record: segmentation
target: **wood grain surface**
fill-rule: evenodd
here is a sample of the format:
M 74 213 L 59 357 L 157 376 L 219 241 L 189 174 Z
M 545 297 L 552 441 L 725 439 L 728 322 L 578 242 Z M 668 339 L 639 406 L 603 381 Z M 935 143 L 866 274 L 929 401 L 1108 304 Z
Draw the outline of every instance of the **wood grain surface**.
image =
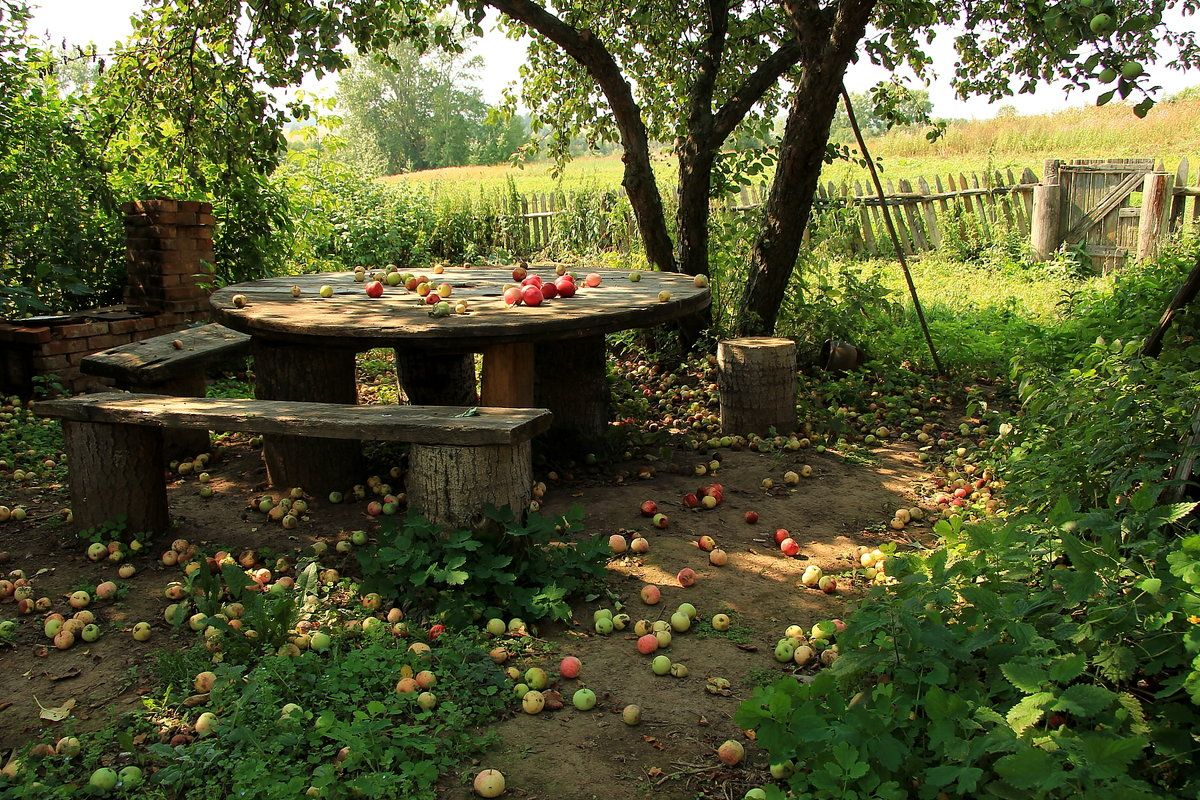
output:
M 111 348 L 85 357 L 81 363 L 81 371 L 88 374 L 111 378 L 130 384 L 143 385 L 164 382 L 184 373 L 199 370 L 205 362 L 243 355 L 249 352 L 250 336 L 218 324 L 208 324 Z M 180 343 L 179 349 L 174 346 L 176 340 Z
M 388 286 L 380 299 L 369 298 L 350 272 L 272 278 L 223 288 L 211 296 L 215 319 L 231 328 L 257 336 L 330 347 L 337 346 L 359 349 L 405 343 L 417 348 L 482 352 L 489 344 L 576 338 L 659 324 L 703 310 L 711 302 L 708 288 L 697 288 L 691 276 L 642 270 L 639 282 L 630 281 L 627 272 L 613 270 L 598 271 L 604 279 L 600 288 L 584 287 L 585 270 L 575 271 L 579 291 L 572 299 L 554 298 L 537 307 L 507 307 L 502 296 L 505 288 L 516 285 L 511 276 L 511 268 L 447 267 L 443 275 L 422 271 L 435 284 L 446 282 L 454 288 L 449 302 L 466 299 L 470 313 L 434 319 L 416 293 Z M 554 265 L 532 265 L 529 272 L 545 279 L 554 278 Z M 319 291 L 324 284 L 335 290 L 331 298 L 320 298 Z M 234 296 L 245 296 L 245 307 L 235 307 Z M 671 293 L 667 301 L 658 299 L 662 290 Z M 291 286 L 300 286 L 300 296 L 292 296 Z

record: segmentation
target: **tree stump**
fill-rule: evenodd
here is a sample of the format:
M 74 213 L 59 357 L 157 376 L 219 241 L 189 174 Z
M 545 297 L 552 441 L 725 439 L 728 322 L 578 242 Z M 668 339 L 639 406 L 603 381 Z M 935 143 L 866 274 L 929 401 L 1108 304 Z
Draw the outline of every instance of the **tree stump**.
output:
M 434 523 L 467 527 L 477 526 L 484 506 L 509 506 L 518 517 L 523 515 L 531 499 L 532 477 L 531 447 L 529 440 L 511 445 L 457 446 L 412 445 L 406 487 L 410 507 Z
M 570 451 L 591 452 L 603 441 L 609 422 L 611 392 L 607 377 L 606 345 L 603 335 L 571 341 L 541 343 L 536 346 L 534 406 L 548 409 L 554 414 L 552 428 L 557 444 Z
M 256 398 L 261 399 L 303 401 L 353 405 L 357 402 L 354 351 L 316 348 L 263 340 L 255 336 L 252 344 L 256 383 Z M 363 471 L 361 443 L 357 441 L 271 435 L 264 437 L 263 453 L 271 484 L 277 487 L 301 487 L 307 492 L 320 495 L 354 484 Z
M 416 355 L 404 352 L 397 346 L 395 354 L 400 401 L 415 405 L 458 406 L 476 406 L 478 402 L 474 353 L 444 354 L 436 353 Z
M 157 427 L 122 424 L 88 423 L 63 420 L 62 424 L 70 470 L 70 491 L 73 523 L 77 530 L 86 530 L 124 517 L 127 533 L 159 533 L 167 531 L 170 526 L 163 462 L 163 430 Z
M 789 434 L 794 430 L 796 419 L 795 399 L 796 385 L 795 343 L 788 339 L 769 337 L 750 337 L 723 341 L 718 344 L 718 362 L 720 393 L 720 415 L 722 432 L 727 435 L 765 434 L 773 427 L 778 434 Z

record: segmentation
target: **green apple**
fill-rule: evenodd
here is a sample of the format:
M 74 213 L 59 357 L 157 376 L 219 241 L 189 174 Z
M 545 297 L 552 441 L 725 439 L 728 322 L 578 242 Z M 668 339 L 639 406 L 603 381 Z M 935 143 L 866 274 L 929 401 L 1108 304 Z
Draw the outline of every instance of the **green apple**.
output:
M 791 661 L 794 655 L 796 644 L 794 640 L 785 637 L 777 642 L 774 651 L 775 660 L 781 663 L 785 663 Z
M 590 689 L 582 688 L 573 693 L 572 701 L 575 708 L 581 711 L 588 711 L 595 707 L 597 700 L 595 693 Z
M 664 676 L 670 673 L 672 664 L 670 658 L 664 655 L 659 655 L 654 658 L 651 665 L 653 673 L 659 676 Z

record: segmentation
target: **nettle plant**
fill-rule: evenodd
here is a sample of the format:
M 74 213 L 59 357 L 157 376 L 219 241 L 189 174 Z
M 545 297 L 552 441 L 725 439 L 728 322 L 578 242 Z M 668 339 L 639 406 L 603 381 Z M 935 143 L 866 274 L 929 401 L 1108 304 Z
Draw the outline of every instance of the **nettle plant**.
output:
M 1181 538 L 1172 527 L 1194 509 L 1194 504 L 1160 504 L 1161 483 L 1140 488 L 1122 511 L 1102 510 L 1080 516 L 1063 503 L 1049 520 L 1031 517 L 965 525 L 957 518 L 940 521 L 934 531 L 945 539 L 946 547 L 894 558 L 897 585 L 874 589 L 840 637 L 842 658 L 807 685 L 788 678 L 756 691 L 737 713 L 738 725 L 754 729 L 774 764 L 793 760 L 799 768 L 786 784 L 791 798 L 1093 797 L 1116 792 L 1123 798 L 1194 797 L 1200 786 L 1193 769 L 1200 700 L 1200 535 Z M 767 797 L 784 798 L 780 787 L 770 787 Z
M 507 509 L 488 509 L 485 530 L 446 530 L 413 514 L 398 524 L 388 520 L 380 529 L 378 546 L 358 551 L 363 591 L 374 592 L 426 610 L 453 624 L 466 624 L 478 618 L 489 608 L 502 609 L 506 615 L 530 620 L 570 618 L 568 599 L 591 590 L 602 575 L 609 553 L 607 543 L 599 536 L 582 537 L 567 545 L 558 543 L 567 535 L 581 532 L 582 509 L 574 506 L 565 516 L 554 519 L 531 513 L 524 525 Z

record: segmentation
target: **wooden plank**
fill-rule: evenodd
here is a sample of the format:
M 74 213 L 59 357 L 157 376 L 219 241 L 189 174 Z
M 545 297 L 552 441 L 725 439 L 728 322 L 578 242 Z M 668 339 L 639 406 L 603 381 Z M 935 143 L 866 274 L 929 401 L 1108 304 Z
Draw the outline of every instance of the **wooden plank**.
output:
M 902 207 L 904 215 L 913 239 L 914 248 L 918 251 L 925 251 L 929 249 L 929 245 L 922 229 L 914 202 L 905 202 Z M 899 185 L 900 192 L 911 192 L 912 188 L 910 183 L 906 180 L 900 180 Z
M 1030 229 L 1032 228 L 1033 195 L 1032 191 L 1022 194 L 1022 202 L 1025 208 L 1025 217 L 1029 221 Z M 1036 184 L 1038 179 L 1031 169 L 1027 167 L 1022 173 L 1021 180 L 1022 184 Z
M 927 200 L 920 203 L 928 236 L 928 242 L 932 249 L 941 249 L 941 237 L 936 212 L 932 201 Z M 918 181 L 918 188 L 924 195 L 930 195 L 930 187 L 925 178 L 921 177 Z
M 1028 235 L 1029 231 L 1028 223 L 1028 219 L 1024 214 L 1024 206 L 1015 188 L 1018 182 L 1011 169 L 1006 169 L 1007 184 L 1009 189 L 1009 193 L 1007 197 L 1007 202 L 1011 210 L 1015 222 L 1016 228 L 1021 235 Z
M 1013 230 L 1019 227 L 1015 223 L 1012 209 L 1009 200 L 1009 195 L 996 193 L 992 195 L 993 207 L 999 206 L 1007 229 Z M 999 171 L 994 172 L 994 187 L 1001 187 L 1005 186 L 1003 177 Z
M 35 412 L 41 416 L 83 422 L 277 434 L 317 438 L 363 440 L 470 446 L 513 444 L 527 440 L 549 428 L 553 416 L 545 409 L 479 407 L 472 416 L 462 416 L 467 408 L 436 406 L 345 405 L 295 401 L 178 397 L 108 392 L 40 402 L 35 404 Z
M 1177 229 L 1182 225 L 1186 200 L 1186 196 L 1181 193 L 1177 193 L 1172 197 L 1169 215 L 1169 230 Z M 1182 189 L 1186 186 L 1189 169 L 1189 163 L 1186 156 L 1181 159 L 1175 175 L 1174 185 Z
M 521 224 L 519 228 L 519 235 L 521 238 L 519 245 L 519 251 L 526 254 L 531 252 L 532 244 L 529 229 L 533 223 L 529 218 L 529 206 L 528 197 L 523 195 L 520 199 L 521 210 L 522 214 Z
M 250 345 L 250 336 L 215 323 L 200 326 L 115 347 L 84 357 L 80 364 L 80 370 L 86 374 L 106 377 L 132 384 L 145 385 L 167 382 L 186 372 L 198 370 L 207 362 L 220 358 L 230 359 L 248 354 Z
M 975 200 L 977 206 L 979 223 L 984 234 L 985 238 L 991 239 L 991 226 L 989 223 L 988 209 L 982 196 L 976 195 Z M 977 173 L 971 172 L 972 188 L 977 189 L 981 189 L 981 183 Z
M 944 193 L 943 185 L 940 176 L 935 175 L 934 180 L 936 191 L 939 197 L 938 201 L 941 213 L 946 214 L 949 209 L 949 204 Z
M 1133 173 L 1125 176 L 1123 180 L 1114 184 L 1091 205 L 1085 206 L 1086 210 L 1073 223 L 1065 237 L 1066 243 L 1075 244 L 1084 238 L 1088 230 L 1105 216 L 1117 208 L 1143 183 L 1145 176 L 1140 173 Z M 1089 186 L 1089 199 L 1099 193 L 1095 187 Z
M 855 200 L 858 210 L 860 233 L 868 253 L 873 256 L 877 256 L 879 251 L 874 232 L 869 210 L 861 200 L 863 192 L 861 183 L 856 181 L 854 187 Z

